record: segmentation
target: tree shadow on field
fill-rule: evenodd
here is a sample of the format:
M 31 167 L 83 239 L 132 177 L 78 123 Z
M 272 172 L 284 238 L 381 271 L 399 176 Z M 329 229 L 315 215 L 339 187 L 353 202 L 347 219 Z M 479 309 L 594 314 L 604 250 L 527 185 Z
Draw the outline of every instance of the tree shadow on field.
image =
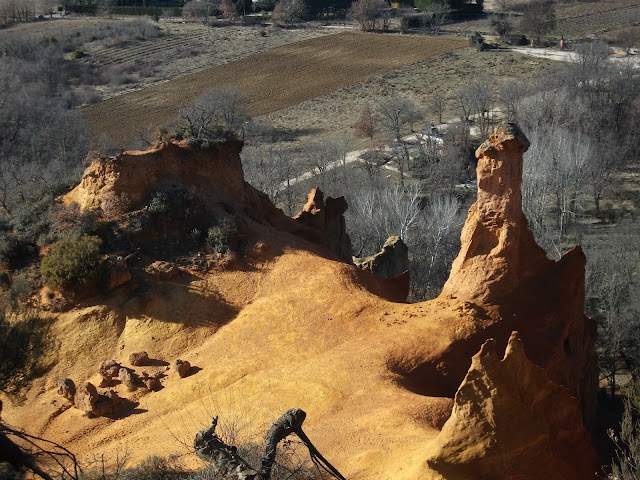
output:
M 274 127 L 271 135 L 279 141 L 288 142 L 292 142 L 304 136 L 310 136 L 318 134 L 322 132 L 322 129 L 318 128 L 304 127 L 306 128 L 296 128 L 294 127 L 290 128 Z

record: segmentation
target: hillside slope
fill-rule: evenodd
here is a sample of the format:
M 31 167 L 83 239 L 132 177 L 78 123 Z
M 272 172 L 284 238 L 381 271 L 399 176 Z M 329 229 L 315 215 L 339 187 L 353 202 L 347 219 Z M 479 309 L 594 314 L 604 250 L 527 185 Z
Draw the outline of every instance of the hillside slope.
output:
M 179 275 L 168 279 L 147 275 L 144 293 L 126 285 L 55 316 L 52 331 L 58 347 L 51 355 L 49 373 L 33 385 L 22 404 L 6 399 L 4 419 L 66 445 L 85 461 L 103 454 L 112 458 L 126 447 L 133 463 L 150 455 L 187 454 L 195 432 L 209 424 L 212 415 L 251 425 L 250 430 L 261 436 L 281 413 L 294 406 L 307 411 L 306 431 L 317 447 L 348 478 L 409 480 L 467 478 L 470 459 L 483 459 L 476 478 L 532 478 L 585 479 L 585 472 L 594 472 L 598 463 L 581 419 L 588 424 L 593 420 L 597 375 L 592 322 L 584 317 L 584 256 L 576 249 L 556 264 L 539 255 L 532 243 L 520 205 L 521 158 L 529 143 L 513 124 L 500 127 L 478 151 L 479 194 L 463 232 L 463 246 L 443 294 L 433 301 L 415 304 L 391 302 L 386 282 L 339 259 L 324 246 L 310 243 L 303 227 L 277 210 L 239 177 L 242 171 L 236 147 L 218 146 L 210 157 L 179 144 L 168 144 L 149 152 L 126 153 L 114 159 L 104 159 L 88 168 L 81 184 L 66 199 L 94 209 L 107 191 L 120 193 L 136 186 L 118 174 L 137 164 L 146 180 L 198 185 L 193 194 L 214 212 L 222 204 L 230 214 L 242 217 L 251 241 L 243 259 L 223 268 L 196 270 L 182 267 Z M 128 355 L 147 350 L 155 365 L 131 368 L 152 372 L 179 357 L 193 364 L 192 374 L 181 379 L 170 369 L 159 392 L 128 391 L 120 384 L 111 388 L 138 404 L 112 417 L 87 418 L 79 409 L 61 407 L 67 402 L 56 394 L 56 378 L 69 376 L 78 384 L 88 380 L 99 384 L 98 366 L 102 360 L 114 359 L 129 367 Z M 498 352 L 506 348 L 514 330 L 519 331 L 518 358 L 486 371 L 487 394 L 468 397 L 472 358 L 490 337 Z M 531 423 L 531 413 L 513 405 L 513 399 L 527 397 L 546 406 L 561 397 L 563 408 L 545 424 Z M 490 385 L 504 383 L 510 365 L 533 372 L 515 394 Z M 193 179 L 157 174 L 194 154 Z M 489 441 L 450 449 L 451 442 L 459 433 L 461 424 L 472 439 L 474 432 Z M 533 464 L 539 460 L 547 464 L 544 472 L 511 477 L 510 465 Z M 486 416 L 463 414 L 482 410 L 487 399 L 508 413 L 486 422 Z M 578 456 L 571 458 L 553 445 L 560 439 L 580 439 Z M 206 162 L 211 164 L 211 181 L 202 181 Z M 521 440 L 516 446 L 508 441 L 505 428 Z M 143 265 L 132 265 L 135 276 L 144 277 Z M 142 264 L 153 259 L 140 254 Z

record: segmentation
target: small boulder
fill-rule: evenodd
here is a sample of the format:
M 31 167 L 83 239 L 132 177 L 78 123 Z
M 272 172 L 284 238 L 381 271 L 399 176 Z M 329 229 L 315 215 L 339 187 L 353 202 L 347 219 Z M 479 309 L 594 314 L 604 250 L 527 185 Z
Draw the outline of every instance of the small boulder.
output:
M 117 361 L 113 360 L 104 360 L 100 365 L 99 369 L 99 373 L 105 378 L 111 379 L 118 376 L 121 366 Z
M 175 264 L 171 262 L 160 261 L 156 261 L 146 267 L 145 268 L 145 272 L 151 275 L 156 277 L 161 280 L 168 280 L 174 277 L 179 274 L 179 270 Z
M 86 382 L 79 386 L 75 394 L 74 401 L 75 407 L 85 412 L 89 413 L 93 411 L 93 407 L 98 397 L 98 393 L 96 388 L 91 382 Z
M 96 387 L 88 381 L 80 386 L 77 390 L 74 403 L 75 407 L 87 413 L 88 416 L 95 417 L 113 414 L 119 406 L 123 404 L 124 400 L 112 391 L 107 392 L 103 394 L 98 393 Z
M 75 384 L 72 379 L 68 378 L 59 378 L 57 381 L 57 393 L 62 396 L 69 401 L 74 402 L 74 398 L 76 393 L 76 388 Z
M 123 385 L 130 391 L 134 391 L 136 388 L 136 380 L 133 373 L 128 369 L 123 367 L 120 368 L 118 378 Z
M 149 376 L 146 372 L 142 372 L 142 376 L 141 381 L 144 385 L 149 391 L 159 391 L 162 387 L 160 381 L 160 377 L 163 374 L 159 372 L 151 376 Z
M 142 366 L 149 365 L 150 360 L 147 351 L 141 352 L 134 352 L 129 355 L 129 363 L 133 366 Z
M 178 359 L 173 362 L 171 367 L 173 371 L 177 373 L 181 379 L 186 377 L 191 369 L 191 364 L 185 360 Z
M 399 236 L 390 236 L 384 244 L 381 251 L 371 256 L 362 258 L 353 257 L 354 264 L 361 269 L 366 270 L 387 279 L 395 278 L 401 275 L 409 269 L 409 263 L 408 248 Z

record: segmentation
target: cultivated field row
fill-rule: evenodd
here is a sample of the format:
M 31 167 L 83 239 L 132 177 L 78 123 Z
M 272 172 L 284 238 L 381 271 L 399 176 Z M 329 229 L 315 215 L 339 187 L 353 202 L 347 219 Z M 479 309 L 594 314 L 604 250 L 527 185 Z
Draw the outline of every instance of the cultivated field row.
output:
M 88 44 L 86 50 L 87 56 L 79 61 L 101 68 L 122 67 L 135 63 L 137 72 L 145 68 L 152 72 L 148 76 L 137 78 L 138 87 L 177 78 L 211 67 L 237 60 L 249 55 L 284 45 L 327 35 L 333 33 L 326 29 L 314 28 L 291 30 L 283 30 L 278 28 L 266 29 L 263 34 L 260 28 L 236 26 L 230 26 L 222 28 L 212 28 L 197 24 L 172 24 L 164 26 L 165 35 L 126 46 L 107 46 L 100 44 Z M 130 86 L 116 85 L 103 89 L 103 97 L 107 98 L 130 90 Z
M 463 39 L 448 37 L 405 36 L 352 33 L 340 33 L 290 44 L 211 68 L 167 82 L 115 97 L 86 107 L 83 112 L 92 122 L 98 132 L 106 134 L 120 147 L 127 148 L 136 132 L 146 127 L 155 128 L 168 125 L 176 119 L 180 106 L 188 104 L 206 89 L 218 85 L 231 84 L 240 88 L 247 97 L 254 117 L 277 111 L 332 92 L 346 86 L 359 83 L 373 75 L 377 75 L 464 48 L 468 43 Z

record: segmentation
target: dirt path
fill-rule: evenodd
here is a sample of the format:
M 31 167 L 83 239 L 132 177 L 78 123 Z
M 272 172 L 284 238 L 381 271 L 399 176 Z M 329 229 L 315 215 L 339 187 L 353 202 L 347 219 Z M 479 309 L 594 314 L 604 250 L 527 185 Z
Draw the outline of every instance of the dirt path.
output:
M 511 47 L 510 50 L 521 54 L 538 58 L 543 58 L 551 60 L 566 62 L 575 62 L 579 61 L 579 56 L 576 52 L 568 51 L 562 51 L 554 49 L 545 48 L 523 47 Z M 640 56 L 638 55 L 621 56 L 615 55 L 610 55 L 610 61 L 620 64 L 630 63 L 632 65 L 636 68 L 640 68 Z

